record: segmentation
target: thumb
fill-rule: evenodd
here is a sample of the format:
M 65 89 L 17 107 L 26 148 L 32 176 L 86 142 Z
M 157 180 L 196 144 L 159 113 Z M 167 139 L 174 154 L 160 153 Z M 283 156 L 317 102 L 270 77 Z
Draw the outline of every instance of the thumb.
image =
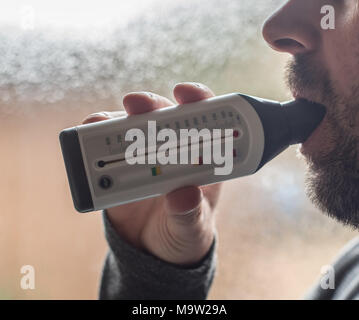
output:
M 165 200 L 165 210 L 168 216 L 168 219 L 176 225 L 183 225 L 187 226 L 196 224 L 200 219 L 202 203 L 203 196 L 202 192 L 200 188 L 195 186 L 188 186 L 176 190 L 166 195 Z
M 205 256 L 213 242 L 215 232 L 213 216 L 208 203 L 203 196 L 200 188 L 193 186 L 189 186 L 173 191 L 165 196 L 164 207 L 165 226 L 162 233 L 163 246 L 167 249 L 166 256 L 168 261 L 183 265 L 191 265 L 196 263 Z M 164 234 L 168 237 L 163 237 Z

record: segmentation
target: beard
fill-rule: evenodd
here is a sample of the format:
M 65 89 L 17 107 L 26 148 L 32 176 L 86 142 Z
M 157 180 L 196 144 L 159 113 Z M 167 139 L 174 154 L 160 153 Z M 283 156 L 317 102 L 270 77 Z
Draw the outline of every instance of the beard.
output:
M 357 132 L 356 123 L 359 101 L 359 79 L 357 79 L 358 84 L 345 95 L 335 91 L 335 82 L 331 81 L 328 73 L 316 63 L 314 58 L 308 54 L 295 56 L 288 64 L 286 70 L 286 76 L 287 84 L 294 94 L 324 105 L 327 109 L 323 130 L 326 141 L 321 141 L 317 148 L 305 156 L 307 165 L 306 182 L 306 193 L 310 200 L 322 211 L 344 224 L 359 229 L 359 138 Z

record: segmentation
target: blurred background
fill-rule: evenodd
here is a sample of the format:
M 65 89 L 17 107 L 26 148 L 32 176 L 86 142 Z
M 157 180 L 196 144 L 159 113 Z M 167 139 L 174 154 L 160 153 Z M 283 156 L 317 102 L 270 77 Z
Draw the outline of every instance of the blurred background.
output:
M 283 80 L 283 72 L 288 56 L 271 51 L 261 37 L 261 23 L 283 0 L 119 0 L 52 0 L 2 0 L 0 7 L 0 126 L 1 168 L 0 193 L 1 204 L 0 227 L 0 299 L 96 299 L 103 260 L 107 250 L 100 213 L 78 214 L 73 207 L 58 141 L 58 133 L 64 128 L 76 125 L 88 114 L 97 111 L 122 109 L 122 96 L 129 91 L 149 90 L 173 98 L 171 91 L 176 82 L 193 81 L 205 83 L 217 94 L 240 92 L 283 101 L 291 98 Z M 291 147 L 254 176 L 234 180 L 225 184 L 218 210 L 219 263 L 216 278 L 210 294 L 210 299 L 300 299 L 320 274 L 321 267 L 331 262 L 340 248 L 357 234 L 331 220 L 314 208 L 305 195 L 305 163 L 297 155 L 296 147 Z M 20 285 L 22 265 L 34 265 L 36 290 L 21 290 Z

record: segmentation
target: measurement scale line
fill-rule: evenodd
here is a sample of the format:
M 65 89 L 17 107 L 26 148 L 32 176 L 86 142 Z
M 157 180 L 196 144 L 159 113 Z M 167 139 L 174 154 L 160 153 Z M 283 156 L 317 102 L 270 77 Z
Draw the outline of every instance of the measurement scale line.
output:
M 96 162 L 100 163 L 101 162 L 102 164 L 100 167 L 102 168 L 109 164 L 117 163 L 118 162 L 122 162 L 126 160 L 126 158 L 124 157 L 122 158 L 106 161 L 101 161 L 101 160 Z M 215 139 L 215 141 L 212 137 L 210 140 L 203 140 L 199 141 L 199 145 L 201 145 L 205 142 L 209 141 L 213 142 L 219 140 L 223 140 L 228 137 L 233 136 L 231 135 L 224 135 L 219 139 Z M 150 154 L 157 153 L 158 149 L 157 148 L 155 152 L 150 152 L 146 151 L 144 154 L 144 156 L 148 156 Z M 186 144 L 179 144 L 181 145 L 177 145 L 176 149 L 178 150 L 180 148 Z M 191 141 L 187 146 L 189 147 L 193 146 L 192 145 Z M 134 158 L 129 158 L 132 159 Z M 171 148 L 170 150 L 172 150 Z

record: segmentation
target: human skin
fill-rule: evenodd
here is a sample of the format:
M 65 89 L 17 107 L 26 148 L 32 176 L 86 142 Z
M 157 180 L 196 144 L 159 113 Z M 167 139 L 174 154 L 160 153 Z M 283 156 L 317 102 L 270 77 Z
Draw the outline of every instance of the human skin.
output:
M 324 104 L 327 109 L 327 115 L 322 123 L 302 146 L 300 150 L 308 162 L 307 181 L 307 193 L 311 200 L 323 211 L 340 221 L 355 227 L 359 227 L 359 131 L 358 127 L 359 115 L 359 78 L 357 70 L 359 70 L 359 13 L 357 0 L 292 0 L 284 3 L 265 23 L 263 29 L 263 37 L 274 50 L 290 53 L 292 57 L 287 67 L 287 81 L 294 97 L 300 97 Z M 321 8 L 325 5 L 332 5 L 335 10 L 335 30 L 325 30 L 321 28 Z
M 308 163 L 308 195 L 321 209 L 342 222 L 357 226 L 359 221 L 359 198 L 358 129 L 357 125 L 359 96 L 356 89 L 359 85 L 357 73 L 359 69 L 359 39 L 356 35 L 359 25 L 358 0 L 292 0 L 286 2 L 271 16 L 265 22 L 263 28 L 263 37 L 274 50 L 289 53 L 292 57 L 287 69 L 287 82 L 295 98 L 303 98 L 324 104 L 327 108 L 327 114 L 322 123 L 302 146 L 301 151 Z M 215 216 L 214 211 L 222 184 L 205 187 L 189 186 L 160 197 L 107 209 L 108 217 L 120 235 L 134 246 L 151 253 L 165 261 L 186 266 L 195 264 L 203 258 L 212 244 L 215 232 Z M 123 104 L 127 113 L 133 115 L 172 105 L 172 101 L 164 97 L 148 92 L 129 93 L 124 97 Z M 182 104 L 207 99 L 215 94 L 203 84 L 183 83 L 175 86 L 174 95 L 176 102 Z M 322 16 L 321 7 L 329 4 L 335 8 L 336 30 L 323 30 L 320 25 Z M 87 123 L 103 120 L 121 115 L 121 112 L 107 112 L 89 115 L 82 123 Z
M 108 217 L 119 234 L 130 243 L 138 248 L 149 252 L 165 261 L 176 264 L 186 266 L 195 264 L 204 257 L 213 242 L 215 231 L 215 216 L 214 211 L 222 184 L 215 184 L 203 187 L 188 186 L 172 192 L 166 195 L 116 207 L 107 210 Z M 124 108 L 128 114 L 133 115 L 172 105 L 175 104 L 167 98 L 148 92 L 128 93 L 123 100 Z M 177 104 L 184 104 L 209 98 L 215 95 L 206 86 L 195 83 L 182 83 L 175 86 L 173 92 Z M 106 112 L 89 115 L 82 123 L 87 123 L 104 120 L 124 114 L 120 112 Z

